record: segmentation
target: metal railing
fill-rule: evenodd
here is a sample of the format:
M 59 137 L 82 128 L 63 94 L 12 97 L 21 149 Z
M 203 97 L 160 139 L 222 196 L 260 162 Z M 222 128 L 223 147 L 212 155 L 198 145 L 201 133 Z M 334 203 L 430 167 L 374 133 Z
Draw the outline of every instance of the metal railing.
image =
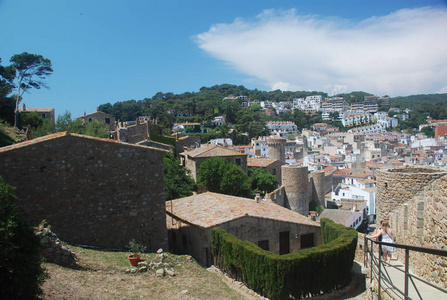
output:
M 371 239 L 365 235 L 364 246 L 364 266 L 368 268 L 370 280 L 372 281 L 375 276 L 378 282 L 378 299 L 381 299 L 381 294 L 382 290 L 392 298 L 405 299 L 405 300 L 410 299 L 409 295 L 410 281 L 420 300 L 423 299 L 417 284 L 415 283 L 425 284 L 439 291 L 447 296 L 447 290 L 435 285 L 419 276 L 410 273 L 410 251 L 440 256 L 447 257 L 447 250 L 421 247 L 402 244 L 382 242 Z M 405 253 L 404 269 L 403 270 L 382 260 L 380 249 L 381 245 L 390 246 L 401 249 L 404 249 Z M 403 290 L 399 289 L 394 283 L 387 268 L 394 268 L 404 275 L 404 286 Z M 375 247 L 377 251 L 373 251 Z

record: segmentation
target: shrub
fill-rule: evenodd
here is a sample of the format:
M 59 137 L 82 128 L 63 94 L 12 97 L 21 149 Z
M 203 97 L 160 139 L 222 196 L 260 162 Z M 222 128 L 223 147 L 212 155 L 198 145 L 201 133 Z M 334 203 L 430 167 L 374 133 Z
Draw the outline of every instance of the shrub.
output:
M 145 252 L 147 247 L 143 245 L 138 243 L 135 239 L 131 239 L 133 240 L 129 241 L 128 248 L 130 253 L 136 254 L 143 253 Z
M 287 299 L 291 296 L 297 299 L 329 292 L 342 287 L 349 283 L 350 277 L 350 271 L 352 267 L 357 241 L 357 235 L 356 231 L 334 223 L 327 219 L 322 219 L 321 222 L 324 244 L 317 247 L 302 250 L 282 256 L 268 252 L 247 241 L 242 241 L 222 229 L 212 228 L 212 248 L 216 265 L 234 278 L 242 281 L 249 287 L 260 294 L 271 299 Z
M 15 188 L 5 183 L 2 177 L 0 177 L 0 281 L 2 285 L 0 292 L 0 299 L 37 299 L 42 292 L 40 286 L 43 282 L 45 278 L 45 273 L 41 265 L 40 248 L 40 239 L 34 234 L 33 230 L 18 213 L 18 209 L 14 201 L 16 197 L 14 192 Z

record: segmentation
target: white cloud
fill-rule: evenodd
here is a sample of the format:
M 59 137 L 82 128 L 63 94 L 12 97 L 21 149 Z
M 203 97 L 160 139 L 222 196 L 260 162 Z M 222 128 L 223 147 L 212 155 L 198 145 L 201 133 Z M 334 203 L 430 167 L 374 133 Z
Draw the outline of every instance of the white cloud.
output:
M 252 20 L 236 19 L 233 23 L 213 25 L 207 32 L 197 35 L 197 43 L 201 49 L 218 59 L 223 61 L 238 71 L 260 80 L 273 89 L 306 90 L 321 90 L 330 94 L 356 90 L 361 90 L 381 95 L 387 94 L 392 96 L 434 92 L 442 90 L 446 86 L 447 70 L 447 37 L 444 32 L 447 27 L 447 9 L 441 8 L 424 7 L 415 9 L 403 9 L 384 16 L 375 16 L 356 23 L 343 19 L 304 15 L 300 15 L 294 10 L 266 10 Z

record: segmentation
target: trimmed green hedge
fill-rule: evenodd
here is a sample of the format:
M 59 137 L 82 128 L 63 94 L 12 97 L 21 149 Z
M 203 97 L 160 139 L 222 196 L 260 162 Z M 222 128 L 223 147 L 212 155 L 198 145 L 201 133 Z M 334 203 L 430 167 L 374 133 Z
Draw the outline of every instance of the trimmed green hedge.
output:
M 176 150 L 176 139 L 175 137 L 165 136 L 161 134 L 162 130 L 163 129 L 159 126 L 155 125 L 156 126 L 151 127 L 150 134 L 150 139 L 153 141 L 173 146 L 173 149 L 174 155 L 177 155 Z
M 288 299 L 292 297 L 298 299 L 330 292 L 348 284 L 350 280 L 350 272 L 353 263 L 357 241 L 357 231 L 336 223 L 328 219 L 321 219 L 321 223 L 323 239 L 323 244 L 317 247 L 309 248 L 285 255 L 274 254 L 262 249 L 250 242 L 241 240 L 219 228 L 212 228 L 212 249 L 216 265 L 231 277 L 243 282 L 250 288 L 262 295 L 271 299 Z

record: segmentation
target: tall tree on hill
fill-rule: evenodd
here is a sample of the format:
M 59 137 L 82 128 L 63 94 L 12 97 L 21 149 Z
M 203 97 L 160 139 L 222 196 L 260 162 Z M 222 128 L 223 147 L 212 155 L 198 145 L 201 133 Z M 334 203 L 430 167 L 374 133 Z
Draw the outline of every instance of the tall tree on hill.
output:
M 11 65 L 15 72 L 14 83 L 16 90 L 15 96 L 16 98 L 14 127 L 17 127 L 18 111 L 19 104 L 22 99 L 23 94 L 32 88 L 39 89 L 42 87 L 47 87 L 43 80 L 53 72 L 51 60 L 45 58 L 41 55 L 32 54 L 25 52 L 21 54 L 16 54 L 10 59 Z
M 5 67 L 1 65 L 2 61 L 0 57 L 0 119 L 7 121 L 12 124 L 13 120 L 14 110 L 14 99 L 7 96 L 11 93 L 14 86 L 13 84 L 14 76 L 14 69 L 10 66 Z

